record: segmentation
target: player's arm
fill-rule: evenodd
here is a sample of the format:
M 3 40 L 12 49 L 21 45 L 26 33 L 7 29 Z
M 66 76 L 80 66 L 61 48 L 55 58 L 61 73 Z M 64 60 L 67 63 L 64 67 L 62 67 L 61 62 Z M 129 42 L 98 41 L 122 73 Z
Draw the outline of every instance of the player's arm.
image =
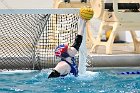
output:
M 71 47 L 73 47 L 78 51 L 80 46 L 82 42 L 84 32 L 86 25 L 86 21 L 81 19 L 80 20 L 80 25 L 81 23 L 78 33 L 78 35 L 77 35 L 73 44 Z
M 80 28 L 78 32 L 78 35 L 76 36 L 74 44 L 71 46 L 74 47 L 78 52 L 80 45 L 81 45 L 83 36 L 84 30 L 86 26 L 86 22 L 92 18 L 94 14 L 94 12 L 92 8 L 87 6 L 80 9 L 80 22 L 81 20 L 80 24 L 81 24 Z

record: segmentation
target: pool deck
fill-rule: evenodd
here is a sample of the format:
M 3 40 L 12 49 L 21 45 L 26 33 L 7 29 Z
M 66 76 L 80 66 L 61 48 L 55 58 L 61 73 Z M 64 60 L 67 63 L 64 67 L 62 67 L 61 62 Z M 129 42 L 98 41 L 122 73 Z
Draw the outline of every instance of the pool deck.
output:
M 88 55 L 90 55 L 89 59 L 90 57 L 89 61 L 90 60 L 89 64 L 94 67 L 139 67 L 140 65 L 140 54 L 138 54 L 134 53 L 133 49 L 134 50 L 133 44 L 114 44 L 113 48 L 112 55 L 109 55 L 105 54 L 105 47 L 102 46 L 97 49 L 100 50 L 96 52 L 98 53 L 92 53 Z

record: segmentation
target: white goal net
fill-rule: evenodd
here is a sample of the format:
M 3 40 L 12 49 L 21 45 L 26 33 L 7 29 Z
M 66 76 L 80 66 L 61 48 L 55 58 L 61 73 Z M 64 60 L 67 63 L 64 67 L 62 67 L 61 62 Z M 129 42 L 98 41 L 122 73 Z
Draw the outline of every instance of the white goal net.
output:
M 73 42 L 78 30 L 78 21 L 79 17 L 78 14 L 79 10 L 77 9 L 50 9 L 37 10 L 33 9 L 27 10 L 22 9 L 24 10 L 0 10 L 0 69 L 40 69 L 53 66 L 57 63 L 57 59 L 54 55 L 54 50 L 59 44 L 64 43 L 69 43 L 70 46 Z

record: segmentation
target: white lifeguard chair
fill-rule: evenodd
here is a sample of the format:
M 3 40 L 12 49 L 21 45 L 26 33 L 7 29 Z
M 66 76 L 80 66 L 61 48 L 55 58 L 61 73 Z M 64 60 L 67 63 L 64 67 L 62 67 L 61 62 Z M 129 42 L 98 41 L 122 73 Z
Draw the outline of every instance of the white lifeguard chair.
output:
M 114 8 L 110 11 L 109 9 L 105 9 L 106 7 L 106 3 L 104 3 L 104 0 L 91 0 L 91 4 L 95 12 L 94 17 L 102 20 L 97 37 L 90 51 L 91 52 L 97 51 L 97 47 L 100 46 L 105 46 L 106 48 L 106 54 L 112 54 L 112 48 L 115 36 L 117 35 L 115 34 L 120 32 L 118 31 L 130 31 L 133 40 L 134 46 L 134 52 L 136 53 L 140 53 L 140 40 L 137 36 L 135 31 L 138 30 L 136 31 L 140 30 L 140 14 L 139 9 L 119 9 L 119 3 L 126 4 L 130 4 L 131 6 L 131 3 L 136 5 L 140 3 L 140 0 L 112 0 L 112 8 Z M 101 39 L 103 30 L 110 30 L 108 29 L 112 29 L 112 31 L 109 38 L 107 42 L 102 42 Z M 133 7 L 139 8 L 140 6 L 135 6 Z

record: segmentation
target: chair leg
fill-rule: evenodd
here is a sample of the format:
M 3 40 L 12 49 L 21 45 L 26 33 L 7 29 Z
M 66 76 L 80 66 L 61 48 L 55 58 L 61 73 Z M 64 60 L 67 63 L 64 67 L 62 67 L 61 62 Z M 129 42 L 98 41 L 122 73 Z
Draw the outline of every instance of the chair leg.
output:
M 112 31 L 109 38 L 107 42 L 106 49 L 106 54 L 112 54 L 112 50 L 113 44 L 116 34 L 118 26 L 118 24 L 114 24 L 113 27 Z
M 93 44 L 95 40 L 95 38 L 93 36 L 91 31 L 90 30 L 90 24 L 91 23 L 87 22 L 86 27 L 86 41 L 88 45 L 87 47 L 90 48 L 95 44 Z
M 136 47 L 136 53 L 140 54 L 140 42 L 137 42 Z
M 97 53 L 97 49 L 99 48 L 97 48 L 99 44 L 97 43 L 95 43 L 92 47 L 90 51 L 92 53 Z
M 135 31 L 130 31 L 133 41 L 134 45 L 134 52 L 136 53 L 140 53 L 140 41 L 137 40 L 137 36 Z
M 98 34 L 96 39 L 95 40 L 95 41 L 90 51 L 90 52 L 94 52 L 97 51 L 97 48 L 101 41 L 103 28 L 104 24 L 104 22 L 101 22 Z

